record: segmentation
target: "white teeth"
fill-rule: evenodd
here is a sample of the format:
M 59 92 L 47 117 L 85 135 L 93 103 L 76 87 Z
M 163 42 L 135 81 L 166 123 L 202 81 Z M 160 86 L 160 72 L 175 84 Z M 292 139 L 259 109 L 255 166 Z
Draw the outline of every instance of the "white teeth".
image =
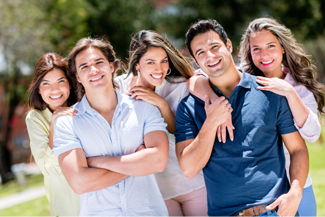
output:
M 273 60 L 266 62 L 262 62 L 262 64 L 268 64 L 272 62 Z
M 219 63 L 221 60 L 218 61 L 212 64 L 207 65 L 210 66 L 210 67 L 215 65 Z
M 91 81 L 95 81 L 100 79 L 101 78 L 103 77 L 101 76 L 98 77 L 93 79 L 91 79 Z
M 60 95 L 56 96 L 50 96 L 50 98 L 55 99 L 59 98 L 63 95 Z
M 162 77 L 162 73 L 161 75 L 153 75 L 152 73 L 152 77 L 156 78 L 157 79 L 161 78 Z

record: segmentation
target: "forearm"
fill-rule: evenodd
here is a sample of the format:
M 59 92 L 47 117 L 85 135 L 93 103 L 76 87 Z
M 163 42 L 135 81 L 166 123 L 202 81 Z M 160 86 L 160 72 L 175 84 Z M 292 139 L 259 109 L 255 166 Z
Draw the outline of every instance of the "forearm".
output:
M 175 116 L 171 110 L 169 105 L 165 99 L 163 99 L 163 101 L 157 106 L 160 111 L 162 116 L 164 119 L 165 123 L 167 123 L 167 129 L 169 133 L 173 134 L 175 131 L 176 130 L 175 125 Z
M 184 148 L 182 143 L 177 143 L 176 146 L 177 155 L 180 167 L 184 175 L 190 178 L 195 178 L 196 174 L 200 172 L 207 163 L 210 158 L 216 137 L 216 129 L 211 128 L 212 125 L 205 122 L 196 138 L 188 145 Z M 180 148 L 183 150 L 179 152 Z
M 293 86 L 290 91 L 289 90 L 286 96 L 290 109 L 294 118 L 294 120 L 297 126 L 301 128 L 303 126 L 307 119 L 309 114 L 309 110 L 302 100 L 301 99 Z
M 128 155 L 120 156 L 104 156 L 96 157 L 88 159 L 88 165 L 109 170 L 124 174 L 130 176 L 144 176 L 163 171 L 166 165 L 167 161 L 162 158 L 168 158 L 168 156 L 164 156 L 160 153 L 158 149 L 154 147 L 155 148 L 147 148 L 138 152 L 133 153 Z
M 296 150 L 296 151 L 290 155 L 291 162 L 289 171 L 291 183 L 292 186 L 296 181 L 298 183 L 301 190 L 302 191 L 304 187 L 308 175 L 309 167 L 309 159 L 307 147 L 306 149 L 305 149 Z
M 190 78 L 187 81 L 188 88 L 191 94 L 192 94 L 204 101 L 206 94 L 211 100 L 211 102 L 214 102 L 218 97 L 214 92 L 211 87 L 207 78 L 203 76 L 202 76 L 195 75 Z
M 107 170 L 103 169 L 96 168 L 92 168 L 84 167 L 86 168 L 81 168 L 75 173 L 67 173 L 66 174 L 64 170 L 62 170 L 67 180 L 71 187 L 77 194 L 81 194 L 89 192 L 96 191 L 109 187 L 119 182 L 128 177 L 127 175 L 122 174 Z
M 50 124 L 49 140 L 49 145 L 50 149 L 53 149 L 54 146 L 53 141 L 53 136 L 54 132 L 53 128 L 54 130 L 53 123 Z

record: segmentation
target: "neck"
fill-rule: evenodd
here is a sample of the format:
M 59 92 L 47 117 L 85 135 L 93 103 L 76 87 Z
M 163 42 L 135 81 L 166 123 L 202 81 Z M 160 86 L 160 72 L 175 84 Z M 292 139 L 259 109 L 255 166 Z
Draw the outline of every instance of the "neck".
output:
M 116 106 L 118 102 L 118 100 L 115 92 L 112 85 L 104 91 L 94 93 L 90 93 L 86 91 L 86 93 L 85 93 L 90 106 L 95 110 L 101 114 L 102 116 L 106 116 L 104 115 L 111 112 L 111 111 L 115 111 Z
M 284 74 L 282 70 L 277 71 L 272 73 L 262 73 L 266 76 L 264 77 L 271 78 L 276 77 L 282 79 L 284 79 L 286 75 Z
M 222 91 L 225 96 L 229 98 L 236 85 L 238 85 L 241 79 L 242 75 L 242 74 L 233 64 L 233 67 L 229 68 L 226 72 L 221 75 L 222 76 L 212 78 L 212 77 L 209 78 L 212 84 L 220 90 Z
M 155 91 L 155 87 L 156 86 L 152 85 L 140 76 L 140 77 L 138 76 L 136 76 L 132 79 L 136 80 L 134 82 L 134 86 L 141 86 L 149 88 L 154 91 Z

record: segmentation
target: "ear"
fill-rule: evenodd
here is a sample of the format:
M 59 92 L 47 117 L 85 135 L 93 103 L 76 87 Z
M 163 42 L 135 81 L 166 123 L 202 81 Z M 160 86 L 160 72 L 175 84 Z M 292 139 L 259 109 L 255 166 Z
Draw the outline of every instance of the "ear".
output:
M 227 44 L 226 42 L 227 49 L 228 49 L 231 54 L 233 50 L 233 49 L 231 40 L 229 39 L 227 39 Z
M 112 69 L 111 73 L 113 73 L 115 70 L 114 63 L 109 63 L 110 65 L 111 70 Z
M 192 59 L 197 66 L 200 67 L 196 60 L 193 56 L 192 57 L 191 55 Z
M 76 77 L 77 80 L 80 84 L 81 82 L 78 74 L 77 72 Z
M 135 66 L 136 70 L 140 70 L 140 67 L 138 62 Z

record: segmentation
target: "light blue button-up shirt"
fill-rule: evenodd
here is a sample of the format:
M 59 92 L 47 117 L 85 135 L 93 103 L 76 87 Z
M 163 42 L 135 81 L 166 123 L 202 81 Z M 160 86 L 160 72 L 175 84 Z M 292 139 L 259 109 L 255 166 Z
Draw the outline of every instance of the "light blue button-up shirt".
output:
M 161 130 L 166 132 L 166 125 L 157 107 L 151 105 L 143 101 L 137 101 L 132 99 L 128 96 L 119 94 L 116 90 L 118 100 L 118 104 L 115 110 L 112 121 L 112 126 L 96 111 L 90 107 L 86 97 L 84 96 L 81 101 L 73 106 L 78 112 L 76 116 L 61 116 L 56 119 L 54 131 L 54 153 L 58 156 L 62 153 L 73 149 L 80 148 L 84 150 L 86 157 L 101 156 L 119 156 L 131 154 L 143 143 L 143 138 L 146 133 L 157 130 Z M 158 187 L 154 174 L 146 176 L 136 177 L 131 176 L 110 187 L 97 191 L 90 192 L 80 195 L 81 202 L 80 207 L 81 207 L 80 216 L 149 216 L 167 216 L 168 212 L 161 194 Z

